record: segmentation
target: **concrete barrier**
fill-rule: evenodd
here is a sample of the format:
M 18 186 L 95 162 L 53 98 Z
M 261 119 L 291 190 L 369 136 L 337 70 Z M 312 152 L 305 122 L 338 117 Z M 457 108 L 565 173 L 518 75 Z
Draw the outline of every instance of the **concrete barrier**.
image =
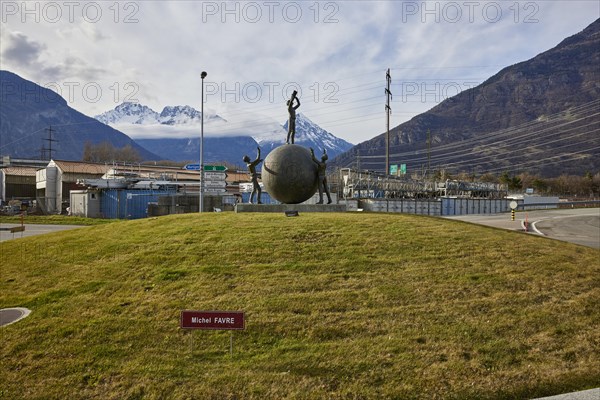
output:
M 248 212 L 266 212 L 273 213 L 278 212 L 283 213 L 287 211 L 310 212 L 346 212 L 347 210 L 346 204 L 261 204 L 239 203 L 235 205 L 235 213 Z

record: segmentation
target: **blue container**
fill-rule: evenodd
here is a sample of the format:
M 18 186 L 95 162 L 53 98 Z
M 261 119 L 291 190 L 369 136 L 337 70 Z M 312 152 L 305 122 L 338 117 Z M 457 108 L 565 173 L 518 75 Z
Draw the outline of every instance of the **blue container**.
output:
M 264 204 L 280 204 L 280 202 L 275 199 L 271 198 L 271 197 L 268 192 L 263 191 L 261 195 L 261 203 Z M 250 192 L 243 192 L 242 194 L 241 192 L 242 198 L 242 202 L 244 203 L 248 203 L 250 198 L 251 194 Z M 257 200 L 257 195 L 255 195 L 254 202 L 258 201 Z
M 147 211 L 148 207 L 148 203 L 154 203 L 158 202 L 158 196 L 171 195 L 176 194 L 176 190 L 140 190 L 118 189 L 102 190 L 100 197 L 100 212 L 103 218 L 114 219 L 133 219 L 146 218 L 148 215 Z

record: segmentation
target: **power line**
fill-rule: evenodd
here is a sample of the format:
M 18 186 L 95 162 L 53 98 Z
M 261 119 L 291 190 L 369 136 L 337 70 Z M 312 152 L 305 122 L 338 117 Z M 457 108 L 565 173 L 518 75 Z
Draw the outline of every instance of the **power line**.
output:
M 513 135 L 518 135 L 522 132 L 527 132 L 528 128 L 551 122 L 563 122 L 559 127 L 568 125 L 596 115 L 597 113 L 573 120 L 565 122 L 563 120 L 567 113 L 583 113 L 588 111 L 592 111 L 596 112 L 598 104 L 600 104 L 600 100 L 595 100 L 567 111 L 562 111 L 551 115 L 547 117 L 547 121 L 538 121 L 540 120 L 529 121 L 522 124 L 496 131 L 492 131 L 486 134 L 475 136 L 457 143 L 449 143 L 438 147 L 433 151 L 437 152 L 442 151 L 456 150 L 462 147 L 470 146 L 473 143 L 480 143 L 486 140 L 495 140 L 494 144 L 498 144 L 497 140 L 504 136 Z M 400 157 L 415 154 L 415 150 L 391 154 L 394 157 Z M 363 158 L 380 158 L 384 155 L 373 155 L 371 156 L 363 156 Z M 479 126 L 484 126 L 490 124 L 490 122 Z M 539 132 L 535 131 L 529 134 L 539 133 Z M 421 153 L 417 149 L 416 154 Z M 475 130 L 480 127 L 472 129 Z M 493 122 L 499 122 L 499 120 Z
M 443 165 L 447 168 L 462 168 L 475 163 L 489 163 L 500 159 L 508 161 L 526 156 L 525 151 L 529 154 L 544 154 L 545 156 L 537 158 L 535 162 L 511 163 L 512 166 L 524 165 L 543 166 L 547 160 L 565 157 L 571 154 L 579 154 L 589 152 L 598 148 L 594 147 L 564 154 L 565 149 L 587 145 L 593 146 L 599 142 L 597 134 L 600 129 L 596 120 L 589 120 L 600 115 L 597 111 L 597 100 L 575 108 L 579 109 L 579 114 L 569 111 L 555 114 L 548 117 L 546 121 L 537 121 L 533 124 L 529 123 L 524 124 L 516 129 L 507 129 L 490 133 L 482 142 L 482 137 L 469 139 L 464 143 L 444 145 L 440 150 L 436 149 L 437 155 L 430 159 L 428 151 L 427 158 L 428 162 L 444 163 L 452 160 L 462 160 Z M 424 160 L 424 155 L 413 159 L 414 155 L 422 154 L 422 150 L 395 154 L 394 156 L 405 155 L 411 163 L 418 164 Z M 474 157 L 473 142 L 477 142 L 479 146 L 490 153 Z M 362 156 L 373 161 L 363 160 L 363 164 L 372 165 L 382 164 L 376 159 L 384 156 Z M 506 135 L 511 135 L 499 141 L 495 140 L 491 143 L 485 143 Z M 572 140 L 583 136 L 591 136 L 584 140 Z M 568 143 L 548 148 L 552 144 L 563 143 L 569 141 Z M 561 117 L 575 118 L 565 122 Z M 492 170 L 504 169 L 506 167 L 499 167 Z M 552 155 L 561 150 L 562 154 Z M 536 143 L 530 144 L 533 139 Z M 538 141 L 543 138 L 543 142 Z

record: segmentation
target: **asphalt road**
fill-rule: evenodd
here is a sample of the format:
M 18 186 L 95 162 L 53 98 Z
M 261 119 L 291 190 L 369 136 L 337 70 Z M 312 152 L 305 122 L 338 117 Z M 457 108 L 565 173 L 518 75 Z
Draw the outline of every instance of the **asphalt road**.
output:
M 453 216 L 445 218 L 453 219 L 510 230 L 523 230 L 523 225 L 527 223 L 532 233 L 542 235 L 550 238 L 600 249 L 600 208 L 583 208 L 581 209 L 566 209 L 523 211 L 516 213 L 516 221 L 511 221 L 510 213 L 498 214 L 486 214 Z
M 0 310 L 0 327 L 14 323 L 26 317 L 30 314 L 30 310 L 23 308 L 8 308 Z
M 9 231 L 0 230 L 0 242 L 2 241 L 43 234 L 73 229 L 82 227 L 83 226 L 69 225 L 45 225 L 29 224 L 25 224 L 25 231 L 21 232 L 14 233 L 14 234 Z M 2 223 L 0 226 L 2 228 L 10 228 L 20 226 L 19 224 L 8 224 Z
M 532 229 L 537 233 L 555 239 L 569 242 L 600 249 L 600 208 L 588 209 L 558 210 L 545 211 L 544 213 L 532 212 L 530 216 Z
M 547 397 L 536 399 L 537 400 L 600 400 L 600 388 L 594 389 L 572 393 L 565 394 Z

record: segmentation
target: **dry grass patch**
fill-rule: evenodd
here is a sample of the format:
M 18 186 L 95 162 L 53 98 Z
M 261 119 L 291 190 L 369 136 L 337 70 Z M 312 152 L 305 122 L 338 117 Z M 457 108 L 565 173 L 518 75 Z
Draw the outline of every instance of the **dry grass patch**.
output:
M 293 219 L 282 215 L 222 213 L 165 217 L 111 224 L 0 243 L 0 307 L 24 306 L 34 310 L 29 318 L 2 329 L 0 398 L 101 398 L 105 399 L 168 398 L 242 399 L 287 398 L 528 398 L 600 386 L 600 251 L 526 235 L 434 218 L 383 214 L 305 214 Z M 184 309 L 245 310 L 248 329 L 235 333 L 235 355 L 228 357 L 229 333 L 214 331 L 181 332 L 178 313 Z

